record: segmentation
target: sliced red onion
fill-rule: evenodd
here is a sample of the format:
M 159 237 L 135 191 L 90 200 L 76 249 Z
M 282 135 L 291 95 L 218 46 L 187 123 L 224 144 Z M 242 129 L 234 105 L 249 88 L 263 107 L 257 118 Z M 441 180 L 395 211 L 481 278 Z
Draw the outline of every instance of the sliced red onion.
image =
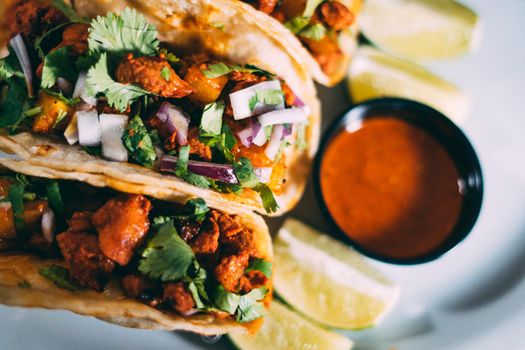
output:
M 277 90 L 282 91 L 280 80 L 273 80 L 271 81 L 266 81 L 232 93 L 229 95 L 234 117 L 235 120 L 245 119 L 254 115 L 262 114 L 270 111 L 282 109 L 285 107 L 284 102 L 284 97 L 281 98 L 281 103 L 276 105 L 264 104 L 258 101 L 253 110 L 250 109 L 250 99 L 256 95 L 257 91 L 270 90 Z
M 122 141 L 122 135 L 123 135 L 127 125 L 128 119 L 128 115 L 110 114 L 101 114 L 100 117 L 101 141 L 102 145 L 102 155 L 106 158 L 114 161 L 125 162 L 128 160 L 128 153 Z
M 294 101 L 293 106 L 296 107 L 305 107 L 305 103 L 294 93 Z
M 280 147 L 283 136 L 283 132 L 284 126 L 282 125 L 275 125 L 273 128 L 271 136 L 267 146 L 266 145 L 265 153 L 267 157 L 271 160 L 275 160 L 276 157 Z
M 25 79 L 28 91 L 29 98 L 34 98 L 33 79 L 33 73 L 28 53 L 22 37 L 20 34 L 18 34 L 10 40 L 10 44 L 14 51 L 16 56 L 19 61 L 24 74 Z
M 64 132 L 64 136 L 69 144 L 72 145 L 78 142 L 79 141 L 79 137 L 77 123 L 77 113 L 75 113 L 72 118 L 70 122 L 66 128 Z
M 191 159 L 188 163 L 188 170 L 196 174 L 208 177 L 215 180 L 226 183 L 235 184 L 239 182 L 236 177 L 232 165 L 210 163 L 206 162 L 196 161 L 191 161 Z M 169 156 L 163 156 L 161 162 L 161 171 L 175 171 L 177 166 L 177 157 Z
M 234 171 L 233 166 L 225 164 L 220 164 L 189 160 L 188 165 L 188 170 L 198 175 L 201 175 L 224 183 L 233 184 L 237 184 L 239 183 Z M 161 160 L 160 170 L 164 172 L 171 172 L 176 170 L 178 157 L 164 155 Z M 271 176 L 272 168 L 255 168 L 254 171 L 260 182 L 268 182 Z
M 170 132 L 176 132 L 176 140 L 178 144 L 183 145 L 187 145 L 187 138 L 190 120 L 184 113 L 181 109 L 167 102 L 163 102 L 160 107 L 156 115 L 161 121 L 165 123 L 168 128 Z
M 77 126 L 78 130 L 79 144 L 85 146 L 96 146 L 100 144 L 101 140 L 101 130 L 98 116 L 96 109 L 91 110 L 82 112 L 76 112 L 77 118 Z
M 261 183 L 267 183 L 270 181 L 271 175 L 273 171 L 273 168 L 269 167 L 265 167 L 263 168 L 255 168 L 254 170 L 255 174 Z
M 306 112 L 304 107 L 300 108 L 293 108 L 269 112 L 259 116 L 259 123 L 263 126 L 279 124 L 289 124 L 302 123 L 307 122 L 308 116 Z
M 252 129 L 250 126 L 237 132 L 237 135 L 239 139 L 243 146 L 248 147 L 252 145 L 253 143 L 253 134 Z
M 87 93 L 87 89 L 86 85 L 87 75 L 85 72 L 81 72 L 79 75 L 74 88 L 73 94 L 73 98 L 80 98 L 86 103 L 92 106 L 96 106 L 97 104 L 97 100 L 95 97 L 91 96 Z
M 284 138 L 291 135 L 293 130 L 293 124 L 283 124 L 284 128 L 283 129 L 283 133 L 282 138 Z
M 55 215 L 51 208 L 47 207 L 44 211 L 42 216 L 41 225 L 42 232 L 43 236 L 49 243 L 53 243 L 54 239 L 55 230 L 56 224 Z
M 71 82 L 63 78 L 59 77 L 56 82 L 58 87 L 60 91 L 63 95 L 70 96 L 73 91 L 74 86 L 73 85 Z

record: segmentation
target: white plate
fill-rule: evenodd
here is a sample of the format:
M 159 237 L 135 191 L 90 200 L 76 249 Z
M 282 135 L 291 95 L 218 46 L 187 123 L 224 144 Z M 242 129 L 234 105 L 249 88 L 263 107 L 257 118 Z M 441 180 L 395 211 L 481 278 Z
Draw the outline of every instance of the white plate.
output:
M 434 71 L 456 83 L 472 96 L 473 108 L 464 128 L 478 152 L 483 167 L 485 183 L 485 197 L 481 215 L 475 229 L 464 242 L 451 252 L 437 261 L 418 266 L 404 267 L 382 264 L 376 264 L 402 286 L 402 296 L 398 305 L 382 325 L 377 328 L 348 334 L 358 342 L 358 349 L 397 349 L 401 350 L 440 349 L 456 350 L 471 349 L 525 349 L 525 37 L 525 0 L 472 0 L 467 3 L 477 11 L 484 20 L 484 35 L 480 51 L 460 59 L 431 65 Z M 223 339 L 216 345 L 206 345 L 198 336 L 125 329 L 90 318 L 77 316 L 67 312 L 0 307 L 0 349 L 48 350 L 69 349 L 230 349 L 229 343 Z M 325 111 L 325 124 L 344 111 L 348 103 L 344 84 L 335 89 L 320 89 Z M 319 228 L 326 227 L 310 187 L 299 207 L 291 214 Z M 277 228 L 282 219 L 273 219 L 271 223 L 272 228 Z

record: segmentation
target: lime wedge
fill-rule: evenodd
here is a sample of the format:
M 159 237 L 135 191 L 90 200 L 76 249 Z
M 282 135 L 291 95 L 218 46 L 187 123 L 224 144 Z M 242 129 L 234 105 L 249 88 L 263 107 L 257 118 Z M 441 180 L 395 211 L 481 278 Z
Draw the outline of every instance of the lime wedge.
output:
M 359 329 L 375 325 L 388 313 L 397 299 L 399 292 L 398 287 L 388 280 L 368 264 L 362 256 L 347 246 L 293 219 L 288 219 L 280 231 L 274 243 L 274 284 L 276 292 L 292 307 L 322 325 L 344 329 Z
M 416 60 L 449 59 L 467 53 L 477 46 L 480 36 L 480 27 L 477 14 L 467 7 L 453 0 L 441 0 L 437 1 L 421 0 L 366 0 L 360 19 L 360 24 L 363 34 L 371 41 L 379 47 L 391 53 Z
M 468 112 L 470 104 L 469 98 L 458 88 L 420 66 L 383 53 L 369 46 L 364 46 L 359 49 L 349 70 L 348 81 L 349 90 L 353 101 L 358 103 L 368 99 L 388 96 L 393 97 L 402 97 L 416 100 L 429 105 L 440 111 L 460 125 L 464 120 Z
M 262 327 L 256 334 L 252 335 L 233 333 L 229 335 L 235 346 L 242 350 L 261 350 L 265 349 L 280 350 L 303 349 L 330 350 L 348 350 L 352 348 L 353 342 L 349 339 L 339 334 L 325 330 L 313 324 L 292 311 L 277 301 L 274 301 L 271 306 L 270 313 L 265 319 Z

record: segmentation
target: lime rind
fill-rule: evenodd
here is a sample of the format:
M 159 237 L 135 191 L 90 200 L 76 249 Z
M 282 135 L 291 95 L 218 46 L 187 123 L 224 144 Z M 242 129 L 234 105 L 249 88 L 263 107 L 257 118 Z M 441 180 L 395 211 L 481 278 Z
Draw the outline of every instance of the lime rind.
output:
M 289 219 L 281 229 L 274 243 L 275 255 L 274 284 L 277 294 L 296 310 L 315 322 L 324 326 L 345 329 L 360 329 L 375 325 L 383 319 L 395 303 L 399 294 L 399 288 L 366 262 L 360 254 L 342 243 L 336 241 L 293 219 Z

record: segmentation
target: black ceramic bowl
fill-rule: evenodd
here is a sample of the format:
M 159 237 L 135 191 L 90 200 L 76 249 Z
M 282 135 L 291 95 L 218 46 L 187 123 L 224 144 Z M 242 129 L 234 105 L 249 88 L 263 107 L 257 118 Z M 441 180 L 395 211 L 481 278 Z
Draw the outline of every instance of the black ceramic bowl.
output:
M 398 264 L 418 264 L 434 260 L 450 250 L 465 238 L 471 231 L 479 215 L 481 207 L 483 194 L 483 181 L 481 167 L 475 151 L 466 136 L 454 123 L 441 113 L 426 105 L 410 100 L 394 98 L 383 98 L 368 101 L 354 106 L 333 122 L 323 137 L 320 149 L 315 160 L 314 173 L 314 184 L 317 196 L 323 212 L 329 222 L 338 233 L 340 238 L 368 257 L 389 263 Z M 408 258 L 394 258 L 376 254 L 359 245 L 345 234 L 332 217 L 324 200 L 320 180 L 321 164 L 326 149 L 336 135 L 349 125 L 353 124 L 358 128 L 363 120 L 386 115 L 400 119 L 424 130 L 442 145 L 453 161 L 459 173 L 463 196 L 463 200 L 458 220 L 444 243 L 428 253 L 420 256 Z

